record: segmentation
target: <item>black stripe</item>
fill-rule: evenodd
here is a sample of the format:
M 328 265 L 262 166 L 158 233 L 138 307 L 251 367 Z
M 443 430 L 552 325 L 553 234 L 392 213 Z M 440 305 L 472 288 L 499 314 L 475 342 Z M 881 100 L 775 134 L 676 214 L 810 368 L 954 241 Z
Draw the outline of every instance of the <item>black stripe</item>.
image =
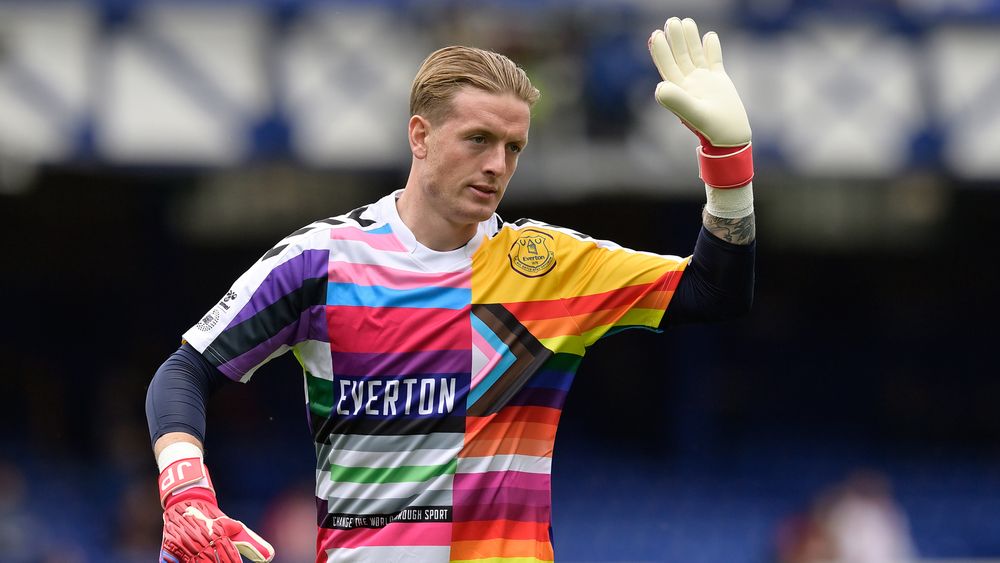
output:
M 486 392 L 473 404 L 468 407 L 468 416 L 486 416 L 500 411 L 527 383 L 552 355 L 551 351 L 546 348 L 507 310 L 500 304 L 478 304 L 472 306 L 472 313 L 478 318 L 505 343 L 516 358 L 514 362 Z
M 583 239 L 590 239 L 594 238 L 590 236 L 575 230 L 532 219 L 525 218 L 521 218 L 512 223 L 517 226 L 523 226 L 529 224 L 529 223 L 562 230 Z
M 435 433 L 465 433 L 465 416 L 453 414 L 445 416 L 430 418 L 405 418 L 401 417 L 379 419 L 373 418 L 350 418 L 333 414 L 332 418 L 310 413 L 315 443 L 320 444 L 327 443 L 331 434 L 378 435 L 417 435 Z
M 318 525 L 322 528 L 343 530 L 361 528 L 384 528 L 388 523 L 397 522 L 411 523 L 418 522 L 452 522 L 452 506 L 411 506 L 397 512 L 382 514 L 361 514 L 327 513 L 328 501 L 324 499 L 317 499 L 318 517 Z
M 304 279 L 302 286 L 294 291 L 284 296 L 243 322 L 222 332 L 211 346 L 212 350 L 222 358 L 221 363 L 231 360 L 248 351 L 272 337 L 289 325 L 299 320 L 302 312 L 312 306 L 326 304 L 328 282 L 326 277 Z
M 362 218 L 361 215 L 370 207 L 366 205 L 358 208 L 354 210 L 347 214 L 348 217 L 356 222 L 363 228 L 374 224 L 374 221 L 372 220 Z
M 316 223 L 332 225 L 342 225 L 346 221 L 332 217 L 314 222 L 314 224 L 301 228 L 291 233 L 285 237 L 274 247 L 267 252 L 261 257 L 260 261 L 266 260 L 279 254 L 290 245 L 284 242 L 292 237 L 307 233 L 317 228 Z
M 274 247 L 267 252 L 261 257 L 260 261 L 264 261 L 281 253 L 284 249 L 288 247 L 288 244 L 280 244 Z
M 266 260 L 279 254 L 290 245 L 286 241 L 290 238 L 302 234 L 304 234 L 316 228 L 312 226 L 306 226 L 295 231 L 285 237 L 274 247 L 267 252 L 261 257 L 260 261 Z

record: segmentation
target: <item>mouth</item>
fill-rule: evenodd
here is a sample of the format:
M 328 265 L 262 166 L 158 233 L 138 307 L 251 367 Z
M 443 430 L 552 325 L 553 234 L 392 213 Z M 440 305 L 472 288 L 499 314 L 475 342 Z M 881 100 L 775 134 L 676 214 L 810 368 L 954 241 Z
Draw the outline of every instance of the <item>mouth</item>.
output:
M 478 192 L 485 195 L 493 195 L 499 192 L 498 187 L 488 185 L 478 184 L 470 184 L 469 187 Z

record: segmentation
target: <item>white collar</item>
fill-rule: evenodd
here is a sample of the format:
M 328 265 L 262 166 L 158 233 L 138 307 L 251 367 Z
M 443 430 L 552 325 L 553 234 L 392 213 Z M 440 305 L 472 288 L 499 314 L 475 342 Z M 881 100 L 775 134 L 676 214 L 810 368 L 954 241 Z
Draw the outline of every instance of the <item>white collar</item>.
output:
M 416 238 L 400 217 L 396 205 L 396 201 L 403 192 L 402 188 L 383 197 L 373 205 L 374 214 L 378 220 L 389 224 L 394 234 L 412 256 L 422 263 L 434 269 L 446 269 L 459 263 L 469 261 L 484 239 L 495 233 L 497 229 L 495 225 L 499 225 L 499 217 L 495 214 L 490 218 L 478 224 L 476 234 L 463 246 L 457 249 L 449 251 L 435 251 L 421 244 Z

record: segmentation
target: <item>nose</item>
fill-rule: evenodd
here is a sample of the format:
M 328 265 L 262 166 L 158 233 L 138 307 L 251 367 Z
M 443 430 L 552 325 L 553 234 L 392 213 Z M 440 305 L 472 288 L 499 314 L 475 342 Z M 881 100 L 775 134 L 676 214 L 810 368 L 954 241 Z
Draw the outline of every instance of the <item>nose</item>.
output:
M 501 177 L 505 174 L 507 166 L 506 156 L 506 147 L 501 144 L 493 148 L 485 155 L 485 159 L 483 165 L 483 172 L 488 175 L 495 177 Z

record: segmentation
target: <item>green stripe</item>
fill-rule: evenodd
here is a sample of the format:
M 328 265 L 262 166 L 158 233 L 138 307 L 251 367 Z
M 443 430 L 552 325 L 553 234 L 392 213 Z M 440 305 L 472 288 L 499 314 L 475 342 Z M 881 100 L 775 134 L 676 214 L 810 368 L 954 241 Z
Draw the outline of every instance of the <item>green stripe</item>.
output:
M 423 482 L 447 474 L 455 474 L 458 460 L 452 460 L 442 465 L 414 466 L 402 466 L 394 468 L 354 467 L 343 466 L 335 464 L 330 464 L 330 480 L 340 482 L 365 483 L 371 484 L 411 482 Z
M 544 368 L 563 372 L 576 371 L 582 361 L 582 357 L 576 354 L 558 353 L 552 356 L 545 364 Z
M 329 417 L 332 409 L 333 396 L 334 392 L 333 382 L 320 378 L 314 376 L 306 370 L 305 372 L 306 383 L 308 395 L 308 403 L 311 413 L 318 416 Z

